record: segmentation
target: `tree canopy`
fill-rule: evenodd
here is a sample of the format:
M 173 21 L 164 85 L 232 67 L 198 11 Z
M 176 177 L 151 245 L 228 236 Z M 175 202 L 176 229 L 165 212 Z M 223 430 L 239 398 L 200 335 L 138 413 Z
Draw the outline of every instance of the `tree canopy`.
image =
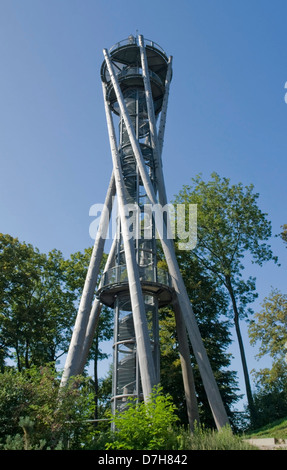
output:
M 67 337 L 71 327 L 71 322 L 74 317 L 75 308 L 74 304 L 75 294 L 66 285 L 66 269 L 64 260 L 62 255 L 58 250 L 54 250 L 47 255 L 41 253 L 31 245 L 21 242 L 12 236 L 0 234 L 0 338 L 2 349 L 2 366 L 5 357 L 15 358 L 19 372 L 23 367 L 28 368 L 33 364 L 40 365 L 57 360 L 67 345 Z
M 2 370 L 7 359 L 15 360 L 19 371 L 32 366 L 55 362 L 67 351 L 78 305 L 91 255 L 91 248 L 73 254 L 66 260 L 60 251 L 55 249 L 47 254 L 40 253 L 38 249 L 7 234 L 0 234 L 0 363 Z M 104 340 L 104 332 L 100 336 Z
M 231 355 L 226 352 L 231 342 L 230 326 L 232 315 L 238 339 L 246 385 L 249 408 L 252 414 L 253 401 L 243 343 L 238 320 L 246 318 L 252 311 L 248 305 L 257 297 L 255 278 L 243 276 L 246 259 L 261 266 L 265 261 L 276 260 L 268 243 L 271 236 L 271 224 L 258 205 L 259 194 L 255 193 L 253 185 L 231 184 L 229 179 L 220 177 L 214 172 L 210 181 L 204 182 L 200 175 L 192 180 L 192 185 L 185 185 L 173 202 L 186 205 L 187 214 L 189 204 L 198 204 L 197 243 L 195 249 L 186 251 L 178 248 L 178 239 L 175 244 L 178 262 L 195 313 L 206 350 L 225 405 L 231 417 L 231 406 L 239 400 L 236 373 L 230 370 Z M 50 363 L 55 363 L 68 348 L 91 253 L 91 248 L 73 254 L 66 260 L 58 249 L 44 254 L 32 246 L 8 235 L 0 234 L 0 366 L 3 373 L 8 358 L 14 360 L 19 372 Z M 181 422 L 185 422 L 185 401 L 178 350 L 178 342 L 174 314 L 166 307 L 160 311 L 161 381 L 164 390 L 173 396 Z M 279 354 L 279 346 L 274 337 L 279 334 L 277 313 L 287 300 L 274 291 L 272 299 L 273 307 L 267 307 L 267 298 L 264 307 L 267 315 L 257 316 L 250 329 L 252 341 L 261 340 L 261 353 Z M 101 317 L 89 358 L 94 360 L 94 390 L 97 397 L 105 387 L 104 382 L 98 386 L 97 361 L 104 357 L 99 346 L 99 342 L 112 337 L 112 312 L 108 311 Z M 214 421 L 208 413 L 209 408 L 191 347 L 190 356 L 195 378 L 195 384 L 201 419 L 210 425 Z M 273 370 L 274 375 L 282 361 L 282 357 Z M 282 238 L 285 242 L 286 226 L 283 226 Z M 94 411 L 96 418 L 98 406 L 96 397 Z M 283 325 L 281 347 L 284 340 Z M 159 259 L 159 266 L 166 261 Z
M 230 369 L 231 357 L 227 350 L 231 343 L 231 336 L 229 331 L 230 323 L 228 319 L 224 318 L 228 310 L 228 300 L 224 291 L 208 274 L 206 270 L 202 268 L 191 252 L 176 250 L 180 268 L 189 297 L 191 301 L 206 351 L 225 406 L 229 416 L 233 421 L 232 408 L 240 397 L 238 393 L 238 387 L 236 373 Z M 166 306 L 160 312 L 161 381 L 165 391 L 169 392 L 172 396 L 182 423 L 187 423 L 187 418 L 185 398 L 183 391 L 183 385 L 179 352 L 179 347 L 174 312 Z M 213 426 L 213 420 L 196 361 L 190 345 L 190 358 L 193 369 L 196 393 L 199 410 L 200 420 L 206 424 Z
M 268 296 L 264 299 L 260 311 L 254 314 L 254 318 L 249 326 L 249 333 L 252 345 L 259 344 L 259 349 L 258 358 L 266 357 L 268 355 L 271 360 L 271 366 L 262 368 L 258 372 L 253 371 L 256 382 L 256 388 L 255 401 L 257 413 L 257 419 L 258 425 L 264 425 L 271 421 L 285 417 L 287 413 L 287 311 L 287 295 L 282 293 L 277 289 L 273 288 Z
M 175 203 L 185 204 L 187 212 L 189 204 L 197 204 L 197 244 L 193 253 L 202 267 L 209 271 L 210 275 L 217 279 L 220 285 L 225 287 L 229 295 L 232 308 L 234 323 L 239 345 L 250 412 L 254 417 L 254 409 L 249 376 L 239 322 L 240 318 L 246 318 L 251 311 L 248 306 L 257 296 L 254 277 L 243 278 L 244 258 L 248 257 L 248 259 L 262 267 L 262 263 L 270 260 L 277 261 L 273 254 L 270 246 L 267 242 L 272 235 L 271 223 L 267 218 L 267 214 L 263 213 L 258 205 L 259 194 L 254 192 L 253 184 L 244 187 L 242 183 L 231 184 L 229 178 L 221 178 L 218 174 L 212 173 L 210 181 L 204 182 L 200 175 L 192 179 L 192 184 L 184 186 L 175 199 Z
M 272 368 L 269 372 L 270 378 L 272 375 L 272 381 L 274 381 L 274 376 L 281 363 L 286 368 L 287 336 L 287 295 L 282 293 L 277 289 L 273 288 L 270 294 L 263 301 L 261 310 L 254 315 L 254 317 L 249 326 L 249 335 L 251 340 L 251 344 L 259 343 L 259 351 L 256 357 L 260 358 L 267 355 L 271 357 L 273 362 Z M 277 386 L 280 381 L 280 377 L 277 377 Z M 265 370 L 265 379 L 267 378 L 266 369 Z

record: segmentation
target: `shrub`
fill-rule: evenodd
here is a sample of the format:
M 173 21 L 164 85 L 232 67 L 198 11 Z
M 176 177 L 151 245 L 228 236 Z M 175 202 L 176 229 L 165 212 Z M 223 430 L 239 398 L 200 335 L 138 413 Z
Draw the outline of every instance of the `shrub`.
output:
M 161 450 L 175 448 L 177 437 L 174 426 L 178 419 L 175 413 L 175 407 L 172 402 L 172 398 L 168 395 L 163 395 L 161 387 L 156 387 L 147 401 L 138 403 L 136 399 L 130 399 L 126 410 L 121 413 L 117 411 L 111 418 L 116 431 L 111 434 L 111 442 L 106 443 L 106 449 L 145 450 Z
M 56 372 L 50 367 L 39 368 L 34 367 L 20 373 L 9 370 L 0 375 L 0 449 L 37 449 L 42 448 L 47 449 L 66 448 L 73 449 L 82 448 L 83 436 L 86 437 L 90 430 L 86 420 L 91 416 L 92 402 L 93 396 L 90 394 L 86 379 L 76 377 L 71 379 L 70 383 L 59 392 L 59 382 Z
M 175 413 L 175 407 L 170 396 L 163 395 L 161 387 L 156 387 L 147 402 L 137 403 L 136 399 L 131 399 L 127 408 L 123 413 L 117 412 L 111 419 L 116 430 L 112 433 L 108 443 L 105 444 L 106 449 L 131 450 L 246 450 L 255 449 L 234 433 L 228 425 L 219 431 L 212 429 L 206 429 L 201 425 L 195 424 L 194 432 L 191 434 L 189 430 L 176 426 L 178 419 Z

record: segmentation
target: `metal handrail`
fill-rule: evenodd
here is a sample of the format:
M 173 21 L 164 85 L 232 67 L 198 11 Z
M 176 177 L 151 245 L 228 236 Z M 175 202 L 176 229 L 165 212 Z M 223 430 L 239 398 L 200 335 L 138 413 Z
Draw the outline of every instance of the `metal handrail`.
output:
M 117 49 L 126 45 L 132 45 L 134 44 L 139 45 L 138 39 L 139 38 L 132 35 L 129 36 L 129 37 L 118 42 L 112 46 L 109 50 L 110 53 Z M 157 43 L 154 41 L 145 38 L 144 41 L 145 41 L 145 45 L 147 45 L 156 49 L 157 49 L 166 56 L 167 55 L 163 48 Z
M 170 287 L 171 284 L 169 274 L 168 272 L 160 268 L 155 269 L 151 266 L 143 267 L 145 266 L 139 266 L 140 276 L 140 281 L 152 282 L 162 284 Z M 121 283 L 128 283 L 127 265 L 119 265 L 111 268 L 104 273 L 101 280 L 100 287 L 102 288 L 109 285 Z
M 123 69 L 117 73 L 116 74 L 117 78 L 120 80 L 125 77 L 130 76 L 142 76 L 142 69 L 141 67 L 137 67 L 131 66 L 133 67 L 128 67 Z M 149 72 L 150 78 L 159 83 L 159 85 L 163 85 L 162 81 L 156 73 L 150 70 Z

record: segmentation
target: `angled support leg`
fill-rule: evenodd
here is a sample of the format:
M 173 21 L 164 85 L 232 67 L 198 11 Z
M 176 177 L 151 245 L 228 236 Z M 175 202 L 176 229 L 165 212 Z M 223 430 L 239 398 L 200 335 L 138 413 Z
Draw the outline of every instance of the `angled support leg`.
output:
M 171 72 L 172 58 L 169 59 L 166 81 L 166 86 L 159 130 L 160 139 L 158 138 L 156 124 L 149 73 L 145 46 L 143 36 L 139 35 L 139 42 L 142 67 L 148 114 L 152 146 L 154 150 L 154 156 L 156 163 L 156 171 L 158 186 L 158 195 L 160 203 L 164 206 L 167 204 L 167 199 L 162 169 L 162 162 L 161 157 L 165 127 L 169 87 L 171 76 Z M 191 431 L 193 430 L 195 421 L 199 422 L 199 418 L 196 395 L 194 386 L 193 373 L 191 365 L 187 337 L 186 331 L 182 319 L 180 309 L 177 302 L 175 302 L 175 311 L 176 327 L 178 336 L 181 362 L 188 417 Z
M 88 355 L 90 349 L 93 341 L 96 329 L 98 325 L 100 315 L 102 307 L 102 305 L 99 299 L 95 298 L 92 307 L 87 327 L 85 336 L 84 343 L 81 355 L 81 361 L 80 365 L 79 370 L 76 374 L 82 374 Z M 114 238 L 112 246 L 104 269 L 104 273 L 110 269 L 112 265 L 115 252 L 116 242 L 116 238 Z
M 195 422 L 199 423 L 199 418 L 198 405 L 196 395 L 193 371 L 191 366 L 189 348 L 187 335 L 185 326 L 179 306 L 176 299 L 174 303 L 173 302 L 176 324 L 176 329 L 178 338 L 179 346 L 179 351 L 182 371 L 182 375 L 185 393 L 188 419 L 191 433 L 194 431 Z
M 164 237 L 165 230 L 162 231 L 162 227 L 157 227 L 158 231 L 176 295 L 179 303 L 194 352 L 199 368 L 212 413 L 217 427 L 220 428 L 224 426 L 228 423 L 228 419 L 209 361 L 188 296 L 178 265 L 176 258 L 173 244 L 171 239 Z M 155 214 L 158 220 L 163 220 L 163 213 L 157 201 L 156 195 L 145 166 L 140 147 L 135 135 L 134 131 L 122 94 L 121 90 L 114 72 L 112 63 L 107 50 L 105 49 L 104 54 L 111 79 L 117 98 L 133 150 L 133 151 L 146 192 L 154 208 Z
M 166 79 L 165 84 L 165 93 L 163 101 L 160 119 L 159 126 L 158 134 L 159 150 L 159 154 L 161 158 L 162 153 L 164 138 L 166 122 L 167 110 L 168 105 L 169 91 L 172 73 L 172 56 L 169 57 Z
M 71 376 L 77 375 L 77 374 L 80 369 L 81 355 L 85 337 L 94 294 L 100 269 L 100 264 L 102 259 L 104 246 L 113 202 L 113 198 L 115 195 L 115 183 L 114 174 L 112 173 L 105 201 L 105 210 L 102 212 L 100 221 L 87 274 L 81 299 L 69 349 L 61 381 L 61 386 L 65 385 Z
M 152 93 L 147 59 L 143 36 L 139 34 L 139 43 L 141 59 L 142 72 L 144 84 L 146 99 L 150 131 L 151 141 L 153 152 L 155 164 L 155 168 L 157 181 L 157 185 L 159 193 L 165 193 L 164 183 L 163 178 L 161 160 L 159 144 L 157 132 Z

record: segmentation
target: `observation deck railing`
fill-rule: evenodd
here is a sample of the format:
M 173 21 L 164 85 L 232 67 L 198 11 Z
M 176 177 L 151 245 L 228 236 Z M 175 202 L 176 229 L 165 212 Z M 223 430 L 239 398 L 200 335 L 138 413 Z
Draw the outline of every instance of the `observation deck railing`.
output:
M 127 67 L 116 73 L 118 79 L 120 80 L 126 77 L 133 76 L 142 76 L 142 68 L 140 67 Z M 159 85 L 162 86 L 162 82 L 158 75 L 154 72 L 150 70 L 149 73 L 150 78 L 157 82 L 158 82 Z
M 138 39 L 139 38 L 132 35 L 127 38 L 120 41 L 113 45 L 109 50 L 110 54 L 111 53 L 115 50 L 127 45 L 132 45 L 134 44 L 139 45 Z M 166 56 L 166 53 L 162 47 L 154 41 L 144 38 L 145 45 L 153 48 L 158 50 L 163 54 Z
M 143 282 L 150 282 L 166 286 L 170 288 L 171 286 L 171 282 L 170 277 L 168 272 L 160 268 L 155 268 L 151 266 L 139 266 L 139 270 L 140 280 Z M 100 285 L 101 289 L 108 286 L 115 284 L 124 283 L 128 283 L 127 265 L 118 265 L 108 270 L 103 274 Z

